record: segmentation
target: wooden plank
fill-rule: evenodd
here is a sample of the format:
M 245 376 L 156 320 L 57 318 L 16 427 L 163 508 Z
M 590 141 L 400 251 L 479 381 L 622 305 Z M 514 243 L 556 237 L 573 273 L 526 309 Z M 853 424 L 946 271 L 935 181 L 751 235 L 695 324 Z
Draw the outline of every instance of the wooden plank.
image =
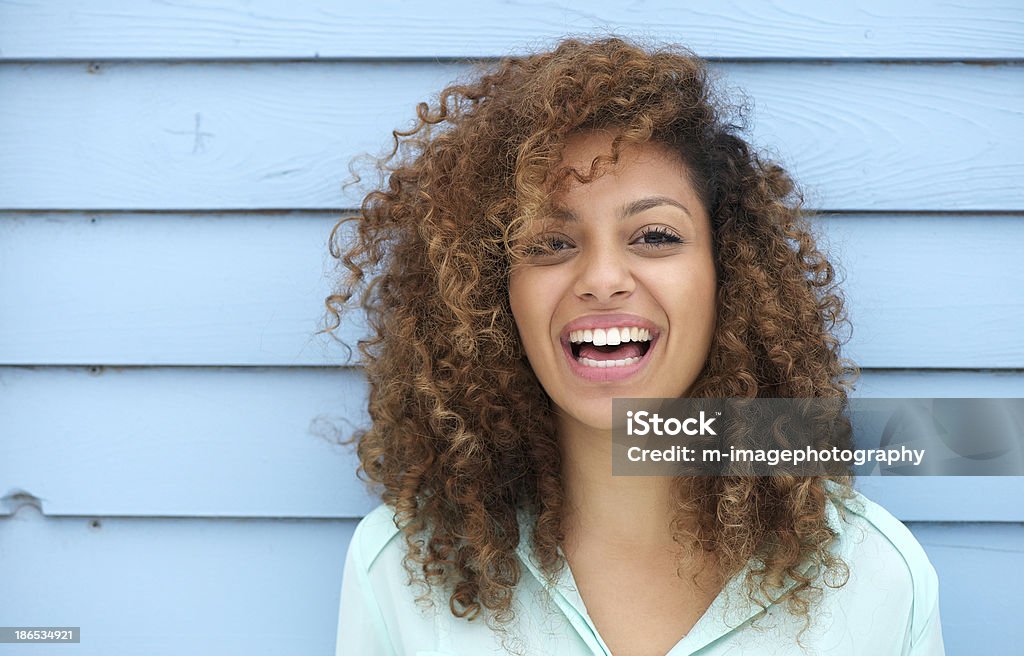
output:
M 855 383 L 850 397 L 858 398 L 1024 398 L 1024 371 L 947 371 L 925 370 L 884 370 L 864 369 L 860 378 Z
M 856 486 L 862 493 L 879 503 L 903 521 L 924 522 L 941 522 L 953 517 L 960 521 L 1019 521 L 1024 518 L 1024 509 L 1016 500 L 1024 497 L 1024 477 L 963 477 L 941 476 L 917 477 L 875 477 L 858 478 Z M 1024 398 L 1024 372 L 966 372 L 872 371 L 868 370 L 857 384 L 852 396 L 860 398 Z
M 974 521 L 995 522 L 1024 520 L 1024 509 L 1018 501 L 1024 497 L 1024 477 L 937 476 L 915 477 L 872 476 L 859 478 L 855 487 L 862 493 L 880 504 L 903 521 Z M 1004 392 L 1005 397 L 1014 395 Z
M 243 5 L 225 0 L 209 2 L 141 3 L 124 0 L 97 0 L 87 3 L 24 1 L 0 3 L 0 46 L 4 58 L 36 59 L 161 58 L 278 58 L 287 59 L 341 57 L 494 57 L 538 42 L 548 44 L 566 34 L 614 32 L 687 43 L 706 57 L 745 58 L 1020 58 L 1024 53 L 1024 10 L 1013 0 L 986 2 L 984 8 L 961 3 L 861 0 L 855 3 L 823 3 L 812 0 L 775 0 L 770 2 L 699 0 L 683 3 L 660 0 L 626 3 L 603 1 L 588 3 L 585 9 L 566 0 L 538 3 L 456 0 L 438 10 L 395 0 L 335 4 L 304 0 L 282 3 L 271 0 L 248 1 Z
M 1017 524 L 974 524 L 960 525 L 919 523 L 908 526 L 924 548 L 938 574 L 940 591 L 940 610 L 946 654 L 1014 653 L 1024 641 L 1024 623 L 1012 619 L 1024 584 L 1024 526 Z
M 314 333 L 324 325 L 323 299 L 330 291 L 333 274 L 326 245 L 334 214 L 240 215 L 0 214 L 0 364 L 320 366 L 345 363 L 347 354 L 339 342 Z M 867 368 L 1024 368 L 1024 261 L 1018 256 L 1024 246 L 1024 221 L 1020 217 L 844 215 L 817 220 L 824 244 L 844 270 L 854 332 L 845 354 Z M 337 335 L 352 345 L 365 330 L 361 313 L 351 313 Z
M 255 655 L 333 653 L 343 560 L 355 521 L 271 520 L 129 519 L 88 518 L 46 519 L 25 509 L 12 518 L 0 519 L 0 572 L 7 592 L 0 599 L 0 615 L 11 625 L 49 625 L 59 621 L 82 626 L 82 645 L 36 645 L 30 653 L 48 656 L 80 654 L 176 656 L 185 653 L 201 656 L 240 653 Z M 1024 565 L 1024 527 L 1017 524 L 911 524 L 912 531 L 924 547 L 939 575 L 942 623 L 947 654 L 1010 654 L 1024 639 L 1024 625 L 1016 619 Z M 0 654 L 19 653 L 13 645 L 0 645 Z
M 0 363 L 27 364 L 323 365 L 342 362 L 347 354 L 339 342 L 314 333 L 323 327 L 325 297 L 330 293 L 328 241 L 334 215 L 213 216 L 197 215 L 59 215 L 8 217 L 0 221 L 0 296 L 5 311 L 0 314 Z M 363 334 L 362 315 L 352 314 L 338 336 L 351 345 Z
M 0 614 L 10 626 L 81 626 L 81 645 L 34 645 L 32 649 L 0 644 L 0 654 L 83 654 L 112 656 L 145 654 L 155 656 L 244 654 L 274 656 L 282 654 L 333 654 L 344 559 L 355 521 L 317 521 L 161 519 L 51 519 L 25 509 L 12 518 L 0 519 L 0 575 L 4 576 L 6 593 L 0 600 Z
M 348 518 L 361 517 L 378 503 L 354 476 L 357 462 L 351 448 L 331 444 L 366 423 L 366 384 L 358 369 L 274 369 L 110 368 L 94 373 L 87 368 L 0 368 L 0 415 L 3 419 L 0 450 L 0 513 L 10 513 L 33 499 L 13 496 L 20 491 L 31 496 L 47 516 L 291 517 Z M 863 490 L 905 520 L 952 521 L 1024 521 L 1024 506 L 1004 500 L 1024 498 L 1024 477 L 976 479 L 931 478 L 899 479 L 888 477 L 861 480 Z M 862 385 L 904 396 L 1024 397 L 1024 373 L 919 372 L 866 372 Z
M 358 517 L 376 505 L 355 475 L 356 461 L 351 447 L 335 444 L 366 421 L 366 385 L 359 370 L 153 369 L 26 369 L 0 368 L 0 414 L 4 423 L 0 462 L 0 496 L 21 490 L 36 497 L 47 515 L 294 517 Z M 18 503 L 8 499 L 5 513 Z
M 0 65 L 0 84 L 6 99 L 0 106 L 0 207 L 11 209 L 127 210 L 310 209 L 357 207 L 362 196 L 359 187 L 342 188 L 351 158 L 362 153 L 380 153 L 393 128 L 409 126 L 414 106 L 469 69 L 452 63 L 338 63 L 310 64 L 106 64 Z M 1019 156 L 1024 140 L 1024 67 L 967 65 L 797 64 L 719 64 L 723 86 L 745 90 L 753 102 L 751 139 L 786 164 L 807 189 L 808 206 L 838 210 L 1024 210 L 1024 164 Z
M 867 367 L 980 367 L 1003 368 L 1024 367 L 1024 261 L 1004 247 L 1024 248 L 1024 219 L 1007 217 L 953 216 L 905 217 L 848 217 L 823 219 L 818 223 L 842 270 L 853 329 L 849 355 Z M 924 358 L 915 345 L 935 345 Z M 1005 335 L 1010 338 L 989 341 L 987 335 Z

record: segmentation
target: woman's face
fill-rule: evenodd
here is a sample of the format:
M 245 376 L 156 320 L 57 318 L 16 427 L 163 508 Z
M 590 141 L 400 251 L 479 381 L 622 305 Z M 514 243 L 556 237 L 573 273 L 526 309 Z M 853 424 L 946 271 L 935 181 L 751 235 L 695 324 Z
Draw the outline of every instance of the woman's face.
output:
M 716 280 L 709 218 L 679 158 L 658 144 L 624 146 L 618 163 L 586 186 L 576 182 L 554 197 L 556 211 L 539 223 L 530 240 L 545 243 L 551 252 L 537 253 L 512 269 L 509 288 L 511 307 L 528 361 L 562 418 L 605 431 L 612 426 L 612 397 L 683 397 L 704 368 L 715 325 Z M 566 144 L 562 162 L 586 174 L 595 156 L 610 153 L 611 135 L 589 132 L 576 135 Z

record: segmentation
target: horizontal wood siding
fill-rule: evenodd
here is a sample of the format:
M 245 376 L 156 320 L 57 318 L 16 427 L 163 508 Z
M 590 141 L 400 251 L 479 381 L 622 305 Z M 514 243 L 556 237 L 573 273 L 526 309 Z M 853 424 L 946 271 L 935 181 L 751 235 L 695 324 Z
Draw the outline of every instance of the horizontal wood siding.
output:
M 0 596 L 0 614 L 8 625 L 32 626 L 60 622 L 83 627 L 81 645 L 34 645 L 31 651 L 12 645 L 0 645 L 0 654 L 41 654 L 48 656 L 125 654 L 129 655 L 236 654 L 278 656 L 282 654 L 333 655 L 337 606 L 342 562 L 356 520 L 230 520 L 139 518 L 44 518 L 29 508 L 0 523 L 0 569 L 7 591 L 36 591 L 32 594 Z M 940 574 L 941 611 L 947 654 L 1009 654 L 1024 638 L 1024 624 L 1019 621 L 1017 603 L 1024 580 L 1024 526 L 1017 524 L 908 524 Z
M 564 34 L 613 33 L 685 43 L 709 58 L 720 87 L 746 109 L 752 141 L 790 170 L 803 187 L 807 206 L 825 212 L 813 223 L 841 274 L 854 329 L 844 353 L 865 368 L 856 396 L 1021 397 L 1024 393 L 1024 6 L 1021 2 L 726 0 L 611 2 L 452 2 L 443 12 L 410 2 L 334 3 L 318 0 L 181 2 L 0 0 L 0 582 L 0 625 L 81 625 L 81 645 L 35 646 L 35 654 L 332 654 L 343 560 L 354 525 L 378 501 L 355 476 L 352 448 L 336 444 L 365 422 L 366 380 L 339 342 L 351 345 L 365 332 L 358 312 L 347 317 L 335 340 L 317 334 L 335 274 L 325 241 L 336 219 L 358 204 L 365 186 L 343 187 L 352 157 L 382 153 L 392 129 L 408 127 L 416 104 L 474 69 L 466 60 L 544 47 Z M 1024 573 L 1024 478 L 884 478 L 861 479 L 857 486 L 909 524 L 939 572 L 947 653 L 1013 653 L 1024 641 L 1024 625 L 1016 617 Z M 0 644 L 0 655 L 21 653 L 18 646 Z
M 816 0 L 693 0 L 683 3 L 667 0 L 581 3 L 568 1 L 513 3 L 490 0 L 451 0 L 439 8 L 397 0 L 381 0 L 373 3 L 294 0 L 284 3 L 271 0 L 142 3 L 131 0 L 92 0 L 88 3 L 50 2 L 46 0 L 8 0 L 0 3 L 0 40 L 5 58 L 45 60 L 52 59 L 224 58 L 235 59 L 497 57 L 530 45 L 545 45 L 565 35 L 607 31 L 643 35 L 656 40 L 684 41 L 704 56 L 730 58 L 816 58 L 1003 59 L 1024 57 L 1024 7 L 1014 0 L 987 1 L 983 4 L 909 0 L 864 0 L 829 4 Z
M 380 153 L 394 127 L 408 127 L 417 103 L 432 98 L 443 85 L 472 70 L 463 64 L 340 62 L 336 63 L 242 63 L 0 64 L 0 209 L 109 209 L 158 210 L 319 209 L 359 207 L 359 187 L 342 188 L 353 156 Z M 714 66 L 724 88 L 742 89 L 752 102 L 753 139 L 787 165 L 807 189 L 809 207 L 847 211 L 1024 210 L 1021 110 L 1024 105 L 1024 66 L 1005 64 L 724 63 Z
M 10 519 L 0 520 L 0 567 L 7 593 L 0 597 L 0 615 L 7 626 L 81 626 L 81 645 L 0 645 L 0 654 L 62 656 L 71 654 L 145 656 L 226 655 L 333 655 L 343 560 L 356 520 L 219 520 L 148 518 L 46 518 L 27 508 Z
M 352 474 L 357 464 L 351 449 L 336 443 L 366 424 L 366 384 L 359 370 L 268 368 L 41 368 L 0 368 L 0 409 L 9 439 L 2 448 L 0 480 L 37 499 L 46 515 L 209 517 L 356 518 L 377 504 Z M 884 478 L 862 478 L 863 490 L 905 520 L 956 521 L 1024 521 L 1024 505 L 1004 502 L 1008 498 L 1024 498 L 1024 477 L 986 478 Z M 1024 396 L 1024 373 L 923 372 L 901 373 L 866 371 L 858 387 L 858 396 Z M 14 510 L 12 499 L 0 512 Z
M 345 347 L 366 334 L 362 315 L 350 312 L 336 338 L 318 334 L 326 318 L 323 302 L 333 285 L 335 263 L 326 252 L 329 233 L 339 214 L 130 214 L 58 213 L 24 214 L 0 212 L 0 297 L 6 300 L 0 319 L 0 362 L 7 364 L 325 366 L 349 361 Z M 1024 258 L 1024 215 L 857 215 L 822 216 L 814 227 L 841 270 L 853 326 L 846 355 L 868 368 L 1024 368 Z

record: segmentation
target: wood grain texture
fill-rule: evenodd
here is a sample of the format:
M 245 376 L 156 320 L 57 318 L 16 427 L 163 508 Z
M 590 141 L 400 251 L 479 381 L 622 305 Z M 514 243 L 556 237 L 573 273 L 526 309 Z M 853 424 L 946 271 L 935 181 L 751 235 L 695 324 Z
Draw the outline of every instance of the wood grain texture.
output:
M 362 314 L 349 312 L 336 338 L 315 333 L 325 326 L 324 301 L 336 276 L 326 243 L 336 217 L 329 214 L 192 215 L 0 214 L 0 364 L 323 366 L 348 362 L 342 342 L 352 345 L 366 332 Z M 854 329 L 845 354 L 865 367 L 986 368 L 1024 368 L 1024 261 L 1018 256 L 1024 246 L 1024 219 L 1006 216 L 917 216 L 841 215 L 817 220 L 824 248 L 840 266 Z
M 1024 644 L 1024 623 L 1004 615 L 1004 608 L 1016 609 L 1021 590 L 1024 586 L 1024 526 L 1017 524 L 964 524 L 960 525 L 916 523 L 908 526 L 928 555 L 938 574 L 940 590 L 940 612 L 946 654 L 1012 653 L 1015 645 Z
M 877 501 L 903 521 L 942 522 L 953 516 L 958 521 L 1024 521 L 1024 509 L 1016 501 L 1024 491 L 1024 478 L 962 477 L 862 477 L 855 486 L 870 498 Z M 854 389 L 853 397 L 865 398 L 1024 398 L 1024 372 L 959 372 L 867 371 Z
M 1024 365 L 1024 263 L 1017 254 L 1024 246 L 1024 219 L 1008 217 L 929 216 L 925 217 L 844 216 L 820 220 L 821 230 L 842 271 L 853 331 L 849 347 L 850 356 L 868 367 L 967 367 L 1018 368 Z M 1023 337 L 990 341 L 983 335 L 1001 334 L 1019 334 Z M 925 359 L 917 353 L 915 345 L 936 344 Z
M 359 370 L 276 369 L 110 368 L 97 372 L 76 368 L 0 368 L 0 415 L 3 419 L 0 462 L 0 514 L 12 512 L 31 500 L 14 498 L 18 491 L 32 495 L 47 516 L 127 516 L 347 518 L 360 517 L 379 503 L 354 476 L 357 461 L 351 448 L 335 445 L 366 424 L 366 383 Z M 1005 500 L 1024 498 L 1024 477 L 974 478 L 935 477 L 906 479 L 862 478 L 860 487 L 903 520 L 952 521 L 1024 521 L 1024 506 Z M 867 372 L 857 393 L 914 397 L 1024 397 L 1024 373 L 911 372 L 905 373 Z
M 1024 396 L 1024 184 L 1024 5 L 1018 0 L 859 0 L 830 4 L 814 0 L 643 0 L 627 3 L 457 0 L 439 11 L 401 0 L 371 3 L 257 0 L 90 0 L 0 0 L 0 366 L 0 386 L 0 620 L 7 625 L 81 624 L 83 645 L 36 645 L 33 654 L 332 654 L 342 562 L 355 523 L 378 503 L 354 476 L 355 456 L 334 442 L 365 422 L 366 383 L 359 369 L 332 367 L 346 360 L 340 344 L 315 336 L 330 283 L 325 241 L 334 217 L 301 210 L 353 207 L 361 190 L 341 188 L 353 155 L 380 152 L 392 129 L 408 126 L 414 107 L 470 68 L 437 60 L 486 57 L 550 46 L 562 35 L 609 32 L 687 44 L 704 56 L 726 60 L 713 66 L 729 89 L 744 89 L 751 100 L 752 140 L 780 159 L 806 187 L 809 207 L 883 212 L 826 220 L 821 227 L 844 270 L 855 330 L 848 354 L 867 366 L 908 370 L 866 370 L 855 396 Z M 1024 641 L 1018 601 L 1024 584 L 1024 478 L 886 478 L 861 479 L 859 488 L 910 525 L 939 572 L 947 654 L 1010 653 Z M 338 334 L 351 344 L 363 331 L 355 314 Z
M 220 64 L 0 65 L 0 84 L 6 99 L 0 106 L 0 209 L 137 209 L 141 210 L 294 209 L 357 207 L 366 188 L 343 186 L 353 156 L 381 153 L 393 128 L 408 127 L 417 102 L 431 98 L 449 81 L 470 71 L 464 65 L 426 63 L 350 63 Z M 1024 139 L 1024 67 L 1011 65 L 721 64 L 714 69 L 734 100 L 751 99 L 751 140 L 785 164 L 807 190 L 808 206 L 838 210 L 1024 210 L 1024 162 L 1020 157 Z
M 13 0 L 0 2 L 0 55 L 8 59 L 117 58 L 371 58 L 494 57 L 535 44 L 548 44 L 565 35 L 610 32 L 685 43 L 704 56 L 728 58 L 1020 58 L 1024 53 L 1024 8 L 1012 0 L 987 1 L 982 9 L 971 3 L 903 0 L 860 0 L 856 2 L 824 3 L 813 0 L 776 0 L 753 3 L 740 0 L 644 1 L 626 3 L 606 1 L 585 3 L 520 0 L 512 2 L 458 0 L 445 3 L 442 9 L 396 0 L 332 3 L 313 0 L 233 2 L 229 0 L 145 3 L 122 0 L 94 0 L 88 3 Z
M 334 653 L 343 565 L 355 521 L 320 521 L 160 519 L 44 518 L 28 508 L 11 518 L 0 519 L 0 572 L 6 593 L 0 597 L 0 617 L 13 626 L 80 625 L 81 644 L 17 646 L 0 644 L 0 654 L 87 655 L 220 656 L 236 654 L 278 656 L 283 654 L 326 655 Z
M 37 645 L 30 652 L 46 656 L 128 654 L 219 656 L 226 655 L 333 654 L 344 557 L 356 519 L 319 521 L 81 518 L 44 518 L 27 508 L 11 518 L 0 518 L 0 575 L 6 584 L 0 600 L 0 616 L 13 625 L 49 625 L 58 617 L 82 626 L 83 642 L 79 645 Z M 1018 524 L 917 524 L 909 525 L 938 572 L 944 640 L 948 654 L 1007 653 L 1006 645 L 1024 641 L 1015 601 L 1024 582 L 1024 527 Z M 12 645 L 0 645 L 0 653 L 21 653 Z
M 356 463 L 351 447 L 336 444 L 366 422 L 366 384 L 359 370 L 106 369 L 95 373 L 87 369 L 4 369 L 0 369 L 0 384 L 5 392 L 0 398 L 5 436 L 0 447 L 0 496 L 21 489 L 39 499 L 43 512 L 53 515 L 288 517 L 358 517 L 376 505 L 355 475 Z M 15 502 L 9 500 L 3 512 L 10 512 Z

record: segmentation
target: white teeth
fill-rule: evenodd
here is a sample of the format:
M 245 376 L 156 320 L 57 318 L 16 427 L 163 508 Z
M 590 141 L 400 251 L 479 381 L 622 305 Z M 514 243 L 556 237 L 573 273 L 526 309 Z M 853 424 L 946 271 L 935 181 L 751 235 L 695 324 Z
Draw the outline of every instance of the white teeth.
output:
M 595 346 L 616 345 L 627 342 L 651 341 L 650 330 L 636 327 L 614 327 L 605 329 L 601 328 L 571 331 L 569 336 L 571 344 L 585 342 L 594 344 Z
M 589 367 L 605 368 L 610 367 L 620 367 L 634 364 L 640 361 L 641 357 L 633 357 L 619 360 L 600 361 L 592 360 L 588 358 L 580 358 L 578 361 L 583 365 Z

